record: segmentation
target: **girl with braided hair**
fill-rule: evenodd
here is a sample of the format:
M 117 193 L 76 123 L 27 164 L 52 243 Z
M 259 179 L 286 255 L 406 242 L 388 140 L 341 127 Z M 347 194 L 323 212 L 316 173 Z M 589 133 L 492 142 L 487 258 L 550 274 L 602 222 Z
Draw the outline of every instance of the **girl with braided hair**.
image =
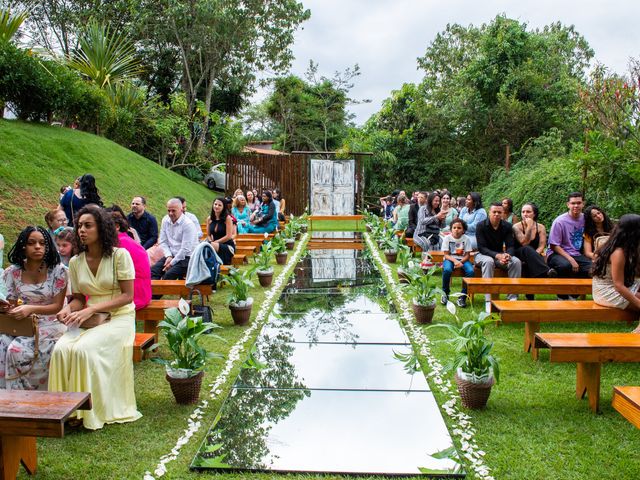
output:
M 16 337 L 0 333 L 0 388 L 31 390 L 46 390 L 49 376 L 49 361 L 56 343 L 66 330 L 65 326 L 57 320 L 55 314 L 64 306 L 67 283 L 67 269 L 61 262 L 52 239 L 48 232 L 42 227 L 28 226 L 20 233 L 17 241 L 10 251 L 8 257 L 11 264 L 3 273 L 3 280 L 7 288 L 7 302 L 0 302 L 0 310 L 18 320 L 30 321 L 27 317 L 33 314 L 38 315 L 39 345 L 35 345 L 34 337 Z M 38 351 L 37 357 L 34 361 L 36 347 Z

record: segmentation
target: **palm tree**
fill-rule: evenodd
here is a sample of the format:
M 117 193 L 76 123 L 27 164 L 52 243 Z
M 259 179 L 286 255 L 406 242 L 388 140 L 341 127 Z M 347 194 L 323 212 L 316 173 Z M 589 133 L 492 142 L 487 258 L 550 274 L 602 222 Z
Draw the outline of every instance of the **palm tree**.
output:
M 12 39 L 28 16 L 28 11 L 26 10 L 12 14 L 8 6 L 4 7 L 0 6 L 0 43 L 4 43 L 8 42 Z
M 68 65 L 87 77 L 101 88 L 105 88 L 123 81 L 139 73 L 141 69 L 140 62 L 135 56 L 136 52 L 134 46 L 123 37 L 114 32 L 110 32 L 110 28 L 95 22 L 91 22 L 79 40 L 79 47 L 68 60 Z

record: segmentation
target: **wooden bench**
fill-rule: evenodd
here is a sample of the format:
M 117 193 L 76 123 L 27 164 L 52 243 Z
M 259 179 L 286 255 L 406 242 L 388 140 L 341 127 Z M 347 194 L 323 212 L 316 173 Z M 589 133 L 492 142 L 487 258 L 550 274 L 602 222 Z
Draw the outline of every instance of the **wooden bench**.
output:
M 148 306 L 136 311 L 136 320 L 144 322 L 143 333 L 150 333 L 154 334 L 156 341 L 159 339 L 158 332 L 158 323 L 164 319 L 164 310 L 170 308 L 177 308 L 179 300 L 152 300 Z
M 493 309 L 499 312 L 501 323 L 525 323 L 524 352 L 530 352 L 535 361 L 538 357 L 538 351 L 534 344 L 535 334 L 539 331 L 541 323 L 590 322 L 613 321 L 624 321 L 633 322 L 638 315 L 632 312 L 615 308 L 601 306 L 592 301 L 512 301 L 494 300 L 492 304 Z
M 240 234 L 236 235 L 235 241 L 236 240 L 259 240 L 261 241 L 268 240 L 272 239 L 275 235 L 276 234 L 272 232 L 272 233 L 267 234 L 266 238 L 264 234 L 265 233 L 259 233 L 249 234 L 251 233 Z
M 626 419 L 636 427 L 640 429 L 640 386 L 616 386 L 613 393 L 612 406 L 616 410 Z
M 584 398 L 586 393 L 592 411 L 597 412 L 599 407 L 601 368 L 602 363 L 611 362 L 640 362 L 640 335 L 633 333 L 536 333 L 535 338 L 535 348 L 548 348 L 551 362 L 569 362 L 577 364 L 576 385 L 576 398 Z
M 246 255 L 242 254 L 235 254 L 232 259 L 232 265 L 242 265 L 248 263 L 248 259 Z
M 64 437 L 64 422 L 77 410 L 88 410 L 92 409 L 90 393 L 33 391 L 13 390 L 8 391 L 3 389 L 0 393 L 0 458 L 1 478 L 14 480 L 17 476 L 21 462 L 30 475 L 36 474 L 37 464 L 36 437 Z
M 496 299 L 499 294 L 555 294 L 584 295 L 591 294 L 592 284 L 592 279 L 551 278 L 477 278 L 463 278 L 463 282 L 467 285 L 467 293 L 471 297 L 476 294 L 490 294 Z
M 182 297 L 188 297 L 191 292 L 191 289 L 185 285 L 185 280 L 152 280 L 151 283 L 153 295 L 176 295 Z M 212 294 L 213 286 L 208 284 L 201 284 L 194 287 L 196 289 L 205 297 L 207 297 Z
M 313 221 L 354 221 L 356 225 L 355 228 L 356 230 L 360 230 L 361 223 L 364 219 L 364 215 L 309 215 L 308 220 L 309 230 L 313 230 Z
M 155 342 L 155 335 L 152 333 L 136 333 L 135 336 L 133 348 L 133 362 L 136 363 L 141 362 L 144 356 L 144 352 L 150 348 Z

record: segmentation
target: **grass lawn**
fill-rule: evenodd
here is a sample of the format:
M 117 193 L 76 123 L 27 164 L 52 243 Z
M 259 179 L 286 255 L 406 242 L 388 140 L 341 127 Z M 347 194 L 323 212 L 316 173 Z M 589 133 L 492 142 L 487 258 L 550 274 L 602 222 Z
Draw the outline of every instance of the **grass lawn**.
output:
M 359 221 L 359 228 L 356 228 L 356 222 L 348 220 L 332 220 L 328 221 L 313 221 L 313 231 L 365 231 L 365 226 L 364 221 Z

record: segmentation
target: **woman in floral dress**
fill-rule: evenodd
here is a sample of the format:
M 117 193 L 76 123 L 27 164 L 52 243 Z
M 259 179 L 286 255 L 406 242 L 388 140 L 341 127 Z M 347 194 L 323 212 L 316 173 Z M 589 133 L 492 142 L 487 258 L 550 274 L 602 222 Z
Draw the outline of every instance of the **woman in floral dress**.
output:
M 3 278 L 7 291 L 7 302 L 0 302 L 0 310 L 19 320 L 30 321 L 28 317 L 33 314 L 38 315 L 39 334 L 38 357 L 33 362 L 35 342 L 33 337 L 16 337 L 0 333 L 0 388 L 30 390 L 47 390 L 50 358 L 56 343 L 66 330 L 65 326 L 57 320 L 55 314 L 64 306 L 67 283 L 67 269 L 61 262 L 52 239 L 48 232 L 42 227 L 29 226 L 21 232 L 16 243 L 9 253 L 8 258 L 11 264 L 3 273 Z

